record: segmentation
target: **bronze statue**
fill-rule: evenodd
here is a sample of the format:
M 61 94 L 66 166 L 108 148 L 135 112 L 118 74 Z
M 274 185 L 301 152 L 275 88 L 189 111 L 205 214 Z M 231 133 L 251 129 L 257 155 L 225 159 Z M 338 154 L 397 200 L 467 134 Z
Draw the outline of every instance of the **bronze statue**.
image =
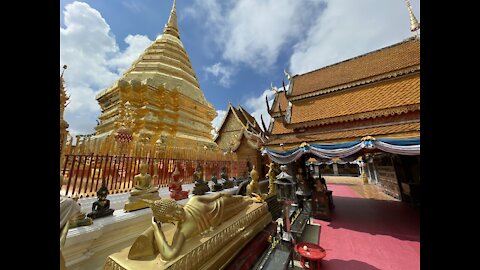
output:
M 91 212 L 86 216 L 94 219 L 111 215 L 113 215 L 114 209 L 110 209 L 110 200 L 106 199 L 106 198 L 109 193 L 105 180 L 102 181 L 102 185 L 100 188 L 97 192 L 97 196 L 98 200 L 93 203 L 92 206 L 92 212 Z
M 193 191 L 191 192 L 195 195 L 203 195 L 207 192 L 210 191 L 210 187 L 208 185 L 203 179 L 202 167 L 198 164 L 195 171 L 193 175 L 195 181 L 195 185 Z
M 177 256 L 186 240 L 207 231 L 212 230 L 223 222 L 234 216 L 254 201 L 244 196 L 236 196 L 226 193 L 220 193 L 209 196 L 194 196 L 184 206 L 177 204 L 175 200 L 169 199 L 162 199 L 154 201 L 147 201 L 153 213 L 151 227 L 142 235 L 150 235 L 152 232 L 154 236 L 154 245 L 149 252 L 154 254 L 157 249 L 163 260 L 172 260 Z M 129 251 L 128 259 L 133 259 L 140 258 L 146 254 L 145 248 L 149 244 L 136 242 L 146 239 L 144 238 L 138 238 Z M 171 244 L 168 243 L 162 230 L 162 223 L 172 223 L 176 224 L 176 230 Z
M 211 180 L 214 184 L 211 189 L 214 193 L 215 192 L 223 190 L 223 188 L 222 184 L 218 183 L 217 177 L 214 174 L 211 179 Z
M 223 167 L 222 168 L 220 176 L 221 179 L 228 180 L 229 178 L 227 173 L 227 169 L 225 166 Z
M 226 167 L 222 167 L 222 171 L 220 175 L 221 179 L 223 179 L 223 189 L 227 189 L 235 187 L 234 186 L 234 182 L 230 180 L 227 173 L 227 169 Z

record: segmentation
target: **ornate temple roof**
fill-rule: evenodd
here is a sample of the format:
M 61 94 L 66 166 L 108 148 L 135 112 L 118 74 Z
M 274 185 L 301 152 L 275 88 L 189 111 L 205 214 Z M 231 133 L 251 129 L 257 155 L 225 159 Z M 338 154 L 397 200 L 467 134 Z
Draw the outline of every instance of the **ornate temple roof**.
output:
M 293 76 L 293 87 L 291 95 L 293 97 L 328 89 L 336 86 L 345 85 L 343 88 L 365 83 L 373 80 L 380 79 L 375 77 L 383 75 L 395 76 L 404 73 L 411 72 L 420 68 L 420 40 L 414 38 L 410 38 L 405 41 L 362 55 L 331 65 L 300 75 Z M 394 72 L 400 72 L 397 74 L 390 74 Z
M 147 80 L 153 86 L 157 86 L 166 84 L 166 87 L 170 89 L 178 88 L 181 93 L 209 107 L 213 108 L 210 102 L 206 100 L 198 82 L 197 78 L 183 44 L 180 39 L 180 34 L 177 21 L 176 8 L 175 0 L 168 21 L 164 28 L 163 32 L 140 56 L 115 84 L 97 95 L 97 100 L 102 96 L 115 88 L 119 81 L 123 81 L 137 80 L 142 81 Z
M 220 126 L 218 129 L 218 133 L 214 140 L 217 141 L 222 130 L 223 129 L 230 114 L 232 114 L 238 121 L 244 130 L 254 134 L 259 134 L 263 131 L 262 130 L 257 122 L 254 117 L 249 114 L 244 108 L 239 105 L 238 104 L 238 108 L 235 108 L 230 102 L 227 112 L 224 117 Z M 242 138 L 239 136 L 236 137 L 239 141 Z
M 418 137 L 420 128 L 420 40 L 414 37 L 393 45 L 332 65 L 291 78 L 290 85 L 286 95 L 282 92 L 277 92 L 271 108 L 269 112 L 274 119 L 270 139 L 265 145 L 275 147 L 282 143 L 293 147 L 305 142 L 334 142 L 356 140 L 365 136 L 391 136 Z
M 416 74 L 370 84 L 347 91 L 342 91 L 325 95 L 321 98 L 306 99 L 296 102 L 292 109 L 292 113 L 291 124 L 313 121 L 312 125 L 317 125 L 356 120 L 403 113 L 415 110 L 420 110 L 420 77 L 418 73 Z

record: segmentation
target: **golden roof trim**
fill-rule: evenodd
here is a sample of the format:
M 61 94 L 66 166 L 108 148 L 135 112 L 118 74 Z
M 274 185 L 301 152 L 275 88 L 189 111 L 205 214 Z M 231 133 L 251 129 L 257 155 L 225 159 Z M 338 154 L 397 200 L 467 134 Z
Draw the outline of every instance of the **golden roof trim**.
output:
M 384 79 L 389 79 L 397 77 L 402 75 L 406 75 L 420 70 L 420 65 L 416 65 L 414 66 L 395 71 L 375 76 L 365 79 L 352 82 L 345 84 L 338 85 L 336 86 L 318 90 L 304 94 L 296 96 L 291 96 L 288 100 L 292 102 L 324 94 L 346 89 L 353 88 L 353 87 L 363 85 L 380 81 Z

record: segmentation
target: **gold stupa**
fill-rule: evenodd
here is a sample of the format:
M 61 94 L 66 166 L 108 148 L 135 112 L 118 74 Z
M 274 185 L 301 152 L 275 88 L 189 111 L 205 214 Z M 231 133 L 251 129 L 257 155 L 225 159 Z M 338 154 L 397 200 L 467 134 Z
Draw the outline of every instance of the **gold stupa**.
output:
M 96 96 L 102 110 L 96 130 L 96 137 L 102 137 L 114 134 L 125 123 L 123 109 L 126 102 L 134 111 L 134 119 L 130 125 L 134 137 L 141 139 L 145 138 L 152 142 L 165 137 L 174 139 L 169 141 L 184 147 L 190 145 L 214 145 L 211 134 L 212 127 L 211 122 L 216 116 L 216 111 L 212 104 L 207 101 L 200 87 L 188 55 L 181 41 L 177 20 L 175 0 L 170 15 L 162 34 L 150 45 L 122 76 L 119 80 Z

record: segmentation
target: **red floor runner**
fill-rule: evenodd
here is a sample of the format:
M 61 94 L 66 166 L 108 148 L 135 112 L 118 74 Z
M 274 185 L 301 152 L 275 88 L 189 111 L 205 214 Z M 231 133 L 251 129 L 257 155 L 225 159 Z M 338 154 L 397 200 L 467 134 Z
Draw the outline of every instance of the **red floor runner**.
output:
M 335 206 L 333 218 L 330 222 L 319 220 L 313 220 L 321 225 L 320 245 L 326 250 L 327 255 L 322 263 L 322 270 L 413 270 L 420 269 L 420 246 L 419 213 L 418 209 L 401 202 L 366 199 L 362 198 L 347 185 L 338 185 L 330 184 L 328 188 L 333 191 L 333 198 Z

